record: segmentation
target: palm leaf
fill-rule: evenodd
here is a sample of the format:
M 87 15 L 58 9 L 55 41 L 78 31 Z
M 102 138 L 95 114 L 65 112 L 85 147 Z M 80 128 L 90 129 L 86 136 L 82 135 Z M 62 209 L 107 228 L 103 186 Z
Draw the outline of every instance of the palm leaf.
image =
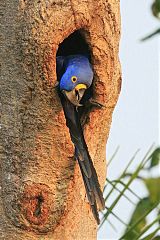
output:
M 145 240 L 153 239 L 159 230 L 159 227 L 157 228 L 146 236 L 147 233 L 155 224 L 160 222 L 160 216 L 158 215 L 152 222 L 148 224 L 147 217 L 153 210 L 157 208 L 160 201 L 160 178 L 144 178 L 142 174 L 141 178 L 139 174 L 141 172 L 147 171 L 151 168 L 145 166 L 147 165 L 151 166 L 151 161 L 153 161 L 154 152 L 153 147 L 152 145 L 133 173 L 128 172 L 129 168 L 137 155 L 138 151 L 137 151 L 127 165 L 123 172 L 117 180 L 112 181 L 107 178 L 106 181 L 106 185 L 110 184 L 111 188 L 109 191 L 106 187 L 105 193 L 106 195 L 105 199 L 107 204 L 110 195 L 113 198 L 115 190 L 118 194 L 112 201 L 109 207 L 106 207 L 106 211 L 103 214 L 102 221 L 100 227 L 104 224 L 105 221 L 110 221 L 109 218 L 112 214 L 119 222 L 125 226 L 125 230 L 123 236 L 119 239 L 123 239 L 127 240 L 131 239 L 136 240 L 143 239 Z M 135 208 L 135 209 L 130 219 L 129 223 L 124 222 L 114 211 L 114 209 L 120 201 L 121 197 L 126 198 L 130 203 L 135 204 L 132 200 L 128 195 L 128 191 L 134 195 L 139 201 Z M 145 184 L 148 191 L 148 196 L 142 199 L 131 189 L 131 184 L 137 179 Z M 152 165 L 156 166 L 155 164 Z M 121 188 L 118 187 L 121 186 Z

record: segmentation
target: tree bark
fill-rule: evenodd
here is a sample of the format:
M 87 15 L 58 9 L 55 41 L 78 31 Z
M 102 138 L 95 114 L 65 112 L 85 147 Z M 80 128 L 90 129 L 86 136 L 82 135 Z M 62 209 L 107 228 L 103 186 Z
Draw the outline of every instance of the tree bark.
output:
M 0 60 L 1 68 L 0 95 L 0 183 L 0 239 L 35 240 L 49 240 L 53 239 L 64 240 L 96 239 L 97 227 L 86 198 L 81 175 L 74 157 L 74 150 L 66 124 L 64 114 L 55 88 L 56 76 L 55 68 L 56 53 L 60 43 L 77 29 L 83 29 L 84 37 L 91 50 L 92 62 L 94 69 L 94 98 L 105 106 L 101 109 L 95 109 L 89 113 L 84 129 L 85 138 L 101 184 L 103 189 L 106 173 L 106 155 L 105 148 L 111 122 L 112 113 L 118 98 L 120 90 L 121 78 L 118 54 L 120 26 L 119 9 L 119 0 L 113 0 L 34 0 L 1 0 L 0 5 L 1 31 L 1 56 Z

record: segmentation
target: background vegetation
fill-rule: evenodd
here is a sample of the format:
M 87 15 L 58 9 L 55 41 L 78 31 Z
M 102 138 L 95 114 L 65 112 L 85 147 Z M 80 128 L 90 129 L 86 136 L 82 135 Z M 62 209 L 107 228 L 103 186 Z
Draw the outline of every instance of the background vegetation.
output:
M 116 231 L 116 227 L 110 222 L 110 216 L 113 215 L 119 222 L 125 226 L 125 230 L 123 234 L 120 239 L 131 240 L 137 240 L 141 239 L 146 240 L 156 239 L 160 239 L 160 235 L 156 235 L 160 229 L 160 177 L 152 177 L 152 170 L 159 167 L 160 159 L 160 149 L 159 147 L 152 151 L 153 147 L 151 147 L 146 154 L 137 167 L 134 172 L 130 172 L 130 168 L 137 154 L 135 154 L 126 167 L 118 179 L 110 181 L 107 177 L 106 181 L 105 192 L 106 210 L 103 214 L 101 225 L 101 227 L 106 220 Z M 123 219 L 122 221 L 122 217 L 117 216 L 114 212 L 115 207 L 119 204 L 119 202 L 122 197 L 126 198 L 131 204 L 135 205 L 134 210 L 130 219 L 127 224 Z M 147 195 L 143 198 L 140 197 L 137 192 L 133 191 L 131 186 L 134 181 L 138 181 L 144 184 L 147 190 Z M 116 196 L 115 197 L 111 205 L 108 208 L 107 205 L 108 199 L 112 196 Z M 148 217 L 154 210 L 155 217 L 152 221 L 148 222 Z M 132 196 L 138 200 L 137 204 L 134 203 Z M 109 166 L 114 159 L 114 155 L 108 164 Z M 108 188 L 110 184 L 111 188 Z
M 141 159 L 139 164 L 136 168 L 134 172 L 130 172 L 130 168 L 137 154 L 135 154 L 117 180 L 106 179 L 106 183 L 104 192 L 105 196 L 106 206 L 106 210 L 102 214 L 102 221 L 100 227 L 100 229 L 106 220 L 112 227 L 116 232 L 116 227 L 110 220 L 111 215 L 115 217 L 125 228 L 124 232 L 120 238 L 120 239 L 131 240 L 137 240 L 141 239 L 146 240 L 156 240 L 160 239 L 160 177 L 153 177 L 152 175 L 153 171 L 158 167 L 160 172 L 160 147 L 155 148 L 152 146 L 145 155 L 143 159 Z M 118 204 L 121 198 L 124 198 L 131 203 L 130 204 L 134 205 L 134 210 L 131 216 L 129 221 L 127 223 L 123 220 L 123 216 L 117 216 L 114 211 Z M 132 190 L 132 185 L 136 180 L 141 184 L 143 184 L 147 191 L 146 197 L 141 198 L 138 193 Z M 153 15 L 160 20 L 160 0 L 155 0 L 151 7 Z M 152 33 L 142 39 L 143 42 L 151 38 L 160 33 L 160 27 Z M 109 162 L 107 167 L 110 167 L 111 163 L 114 159 L 115 153 Z M 109 207 L 108 206 L 108 201 L 111 196 L 113 200 Z M 154 212 L 154 218 L 149 216 Z M 137 199 L 135 205 L 133 199 Z M 113 199 L 113 195 L 115 198 Z

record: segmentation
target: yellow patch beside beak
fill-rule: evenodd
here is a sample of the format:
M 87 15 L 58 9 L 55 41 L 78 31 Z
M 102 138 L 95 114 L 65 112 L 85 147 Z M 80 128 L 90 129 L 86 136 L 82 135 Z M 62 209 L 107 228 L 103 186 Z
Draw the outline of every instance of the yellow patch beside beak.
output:
M 75 87 L 75 91 L 76 89 L 77 91 L 81 89 L 87 89 L 87 86 L 84 84 L 79 84 Z

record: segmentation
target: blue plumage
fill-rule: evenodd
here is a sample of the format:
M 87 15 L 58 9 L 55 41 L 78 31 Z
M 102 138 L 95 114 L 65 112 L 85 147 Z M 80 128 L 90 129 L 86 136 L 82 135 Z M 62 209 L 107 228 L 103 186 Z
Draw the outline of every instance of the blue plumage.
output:
M 82 55 L 72 55 L 67 57 L 61 56 L 57 56 L 57 64 L 56 68 L 57 72 L 57 77 L 59 82 L 58 91 L 61 101 L 66 119 L 66 124 L 69 129 L 72 141 L 75 146 L 75 157 L 79 164 L 84 182 L 88 199 L 94 216 L 98 224 L 100 223 L 97 205 L 98 204 L 100 209 L 105 209 L 105 203 L 103 197 L 102 191 L 101 191 L 97 175 L 91 158 L 88 149 L 83 133 L 83 131 L 80 120 L 79 109 L 77 106 L 82 106 L 78 103 L 80 103 L 82 98 L 85 93 L 86 89 L 90 87 L 92 83 L 93 79 L 93 73 L 92 68 L 87 57 Z M 89 98 L 85 94 L 85 99 Z M 89 91 L 90 89 L 86 90 Z
M 65 71 L 60 81 L 60 90 L 64 90 L 69 91 L 73 90 L 78 84 L 85 84 L 87 87 L 88 88 L 91 86 L 93 78 L 93 71 L 89 62 L 88 58 L 82 55 L 70 55 L 69 57 L 65 57 L 64 60 L 64 69 Z M 76 77 L 77 79 L 77 81 L 76 82 L 72 82 L 72 77 Z M 60 57 L 59 60 L 60 62 Z M 61 60 L 62 62 L 62 57 Z

